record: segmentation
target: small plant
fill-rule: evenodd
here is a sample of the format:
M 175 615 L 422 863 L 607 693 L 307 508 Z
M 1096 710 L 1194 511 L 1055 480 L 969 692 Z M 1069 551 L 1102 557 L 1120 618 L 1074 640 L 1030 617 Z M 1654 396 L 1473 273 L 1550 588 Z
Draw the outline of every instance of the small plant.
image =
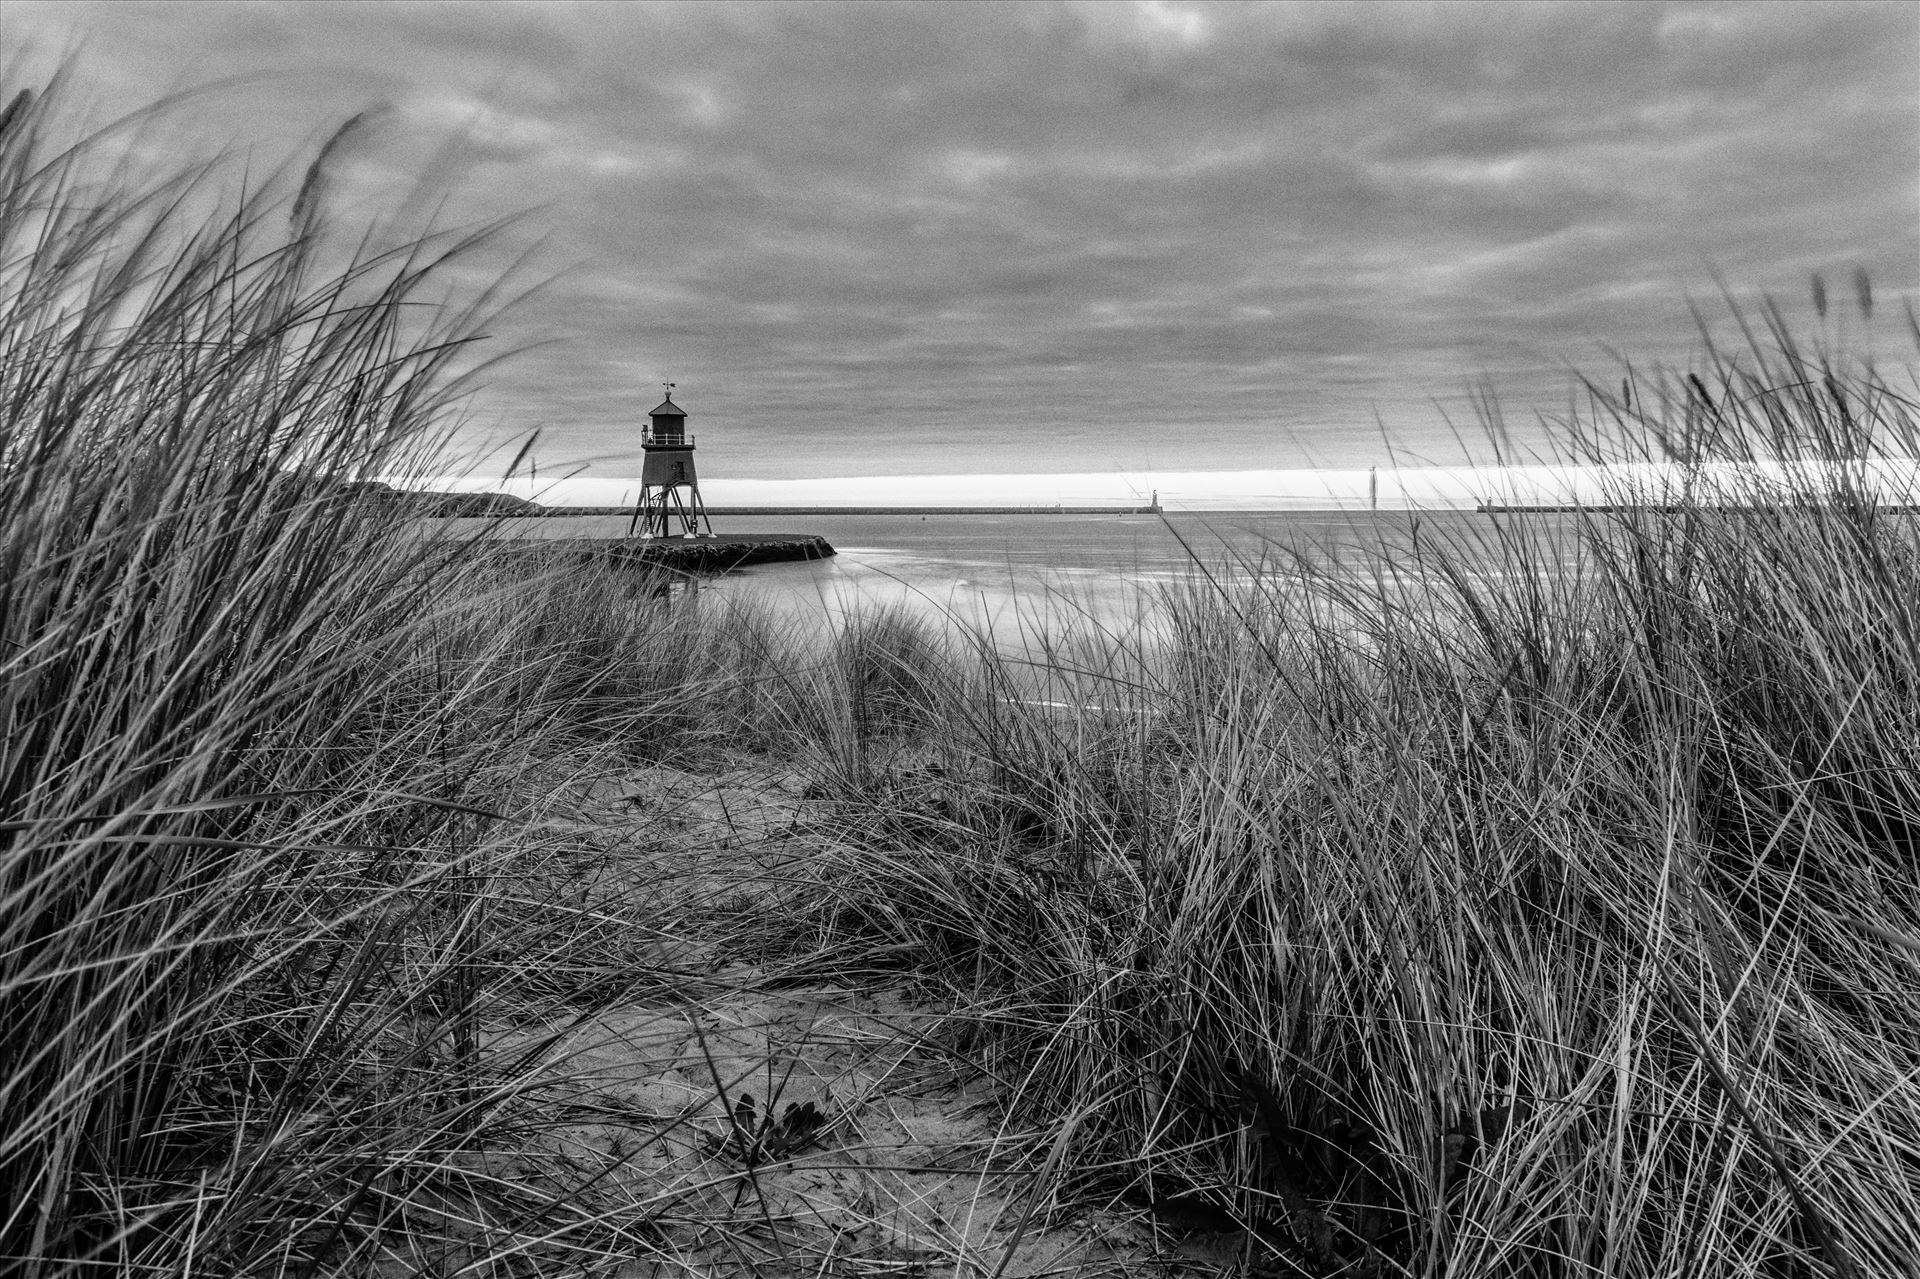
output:
M 769 1100 L 763 1110 L 751 1093 L 741 1092 L 735 1097 L 731 1113 L 731 1132 L 723 1148 L 752 1167 L 803 1150 L 815 1140 L 827 1120 L 813 1101 L 789 1102 L 781 1109 L 777 1098 Z

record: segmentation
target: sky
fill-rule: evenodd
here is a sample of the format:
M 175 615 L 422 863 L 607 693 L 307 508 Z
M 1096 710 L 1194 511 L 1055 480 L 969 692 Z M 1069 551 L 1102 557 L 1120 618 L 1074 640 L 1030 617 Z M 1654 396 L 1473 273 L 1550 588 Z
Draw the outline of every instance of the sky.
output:
M 535 430 L 541 476 L 581 475 L 564 500 L 608 500 L 637 470 L 638 428 L 669 378 L 690 418 L 705 484 L 740 482 L 767 500 L 821 478 L 1062 473 L 1096 477 L 1323 470 L 1454 464 L 1481 450 L 1468 388 L 1491 384 L 1514 424 L 1565 410 L 1575 370 L 1611 377 L 1618 357 L 1685 366 L 1701 350 L 1692 303 L 1727 327 L 1717 280 L 1745 301 L 1770 292 L 1815 333 L 1809 278 L 1821 272 L 1836 301 L 1825 327 L 1853 325 L 1851 278 L 1865 268 L 1882 303 L 1870 343 L 1898 339 L 1898 303 L 1920 290 L 1920 7 L 1907 4 L 1209 4 L 1180 2 L 983 4 L 291 3 L 6 3 L 4 74 L 23 84 L 71 53 L 83 93 L 104 116 L 200 86 L 168 115 L 169 146 L 300 162 L 354 112 L 373 112 L 338 165 L 332 198 L 345 222 L 408 206 L 453 226 L 518 215 L 473 283 L 520 254 L 517 277 L 543 286 L 488 329 L 499 354 L 462 435 L 484 480 L 507 444 Z M 938 491 L 938 482 L 897 478 L 892 492 Z

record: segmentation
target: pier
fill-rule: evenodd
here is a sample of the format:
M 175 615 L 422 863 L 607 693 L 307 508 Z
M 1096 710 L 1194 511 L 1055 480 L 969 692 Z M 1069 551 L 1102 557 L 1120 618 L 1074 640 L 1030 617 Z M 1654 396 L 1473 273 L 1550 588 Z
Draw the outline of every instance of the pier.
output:
M 636 567 L 657 569 L 669 572 L 708 575 L 756 565 L 824 559 L 836 555 L 835 549 L 822 535 L 777 532 L 724 534 L 687 537 L 607 539 L 603 538 L 515 539 L 503 543 L 509 549 L 531 553 L 570 553 L 583 558 L 598 558 Z

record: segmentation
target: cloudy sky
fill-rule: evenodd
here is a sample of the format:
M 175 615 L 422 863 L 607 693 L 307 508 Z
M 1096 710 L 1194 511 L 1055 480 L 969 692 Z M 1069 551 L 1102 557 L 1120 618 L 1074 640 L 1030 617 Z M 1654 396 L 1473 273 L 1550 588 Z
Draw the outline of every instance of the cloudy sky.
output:
M 109 3 L 6 2 L 7 76 L 18 81 L 77 46 L 81 85 L 103 112 L 231 78 L 174 112 L 182 146 L 224 144 L 263 159 L 301 156 L 355 110 L 379 108 L 336 192 L 345 217 L 367 215 L 416 181 L 432 188 L 448 223 L 525 211 L 504 249 L 536 245 L 531 269 L 551 282 L 493 330 L 501 347 L 532 347 L 499 369 L 475 409 L 474 430 L 502 437 L 538 426 L 547 471 L 587 462 L 600 477 L 633 473 L 637 422 L 670 377 L 693 418 L 703 473 L 753 479 L 930 473 L 1248 470 L 1458 458 L 1444 414 L 1471 423 L 1464 387 L 1487 375 L 1518 417 L 1565 402 L 1570 367 L 1607 371 L 1607 351 L 1684 363 L 1697 348 L 1687 301 L 1714 298 L 1716 271 L 1741 297 L 1771 290 L 1812 325 L 1808 277 L 1823 272 L 1849 307 L 1857 267 L 1889 303 L 1920 288 L 1920 8 L 1907 4 L 1133 4 Z

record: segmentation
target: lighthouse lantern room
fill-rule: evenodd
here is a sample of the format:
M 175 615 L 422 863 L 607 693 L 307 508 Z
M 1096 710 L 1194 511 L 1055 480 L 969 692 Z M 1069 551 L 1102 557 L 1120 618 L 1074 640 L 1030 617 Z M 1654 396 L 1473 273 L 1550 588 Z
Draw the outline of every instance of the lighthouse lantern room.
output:
M 642 538 L 711 535 L 711 528 L 700 496 L 693 458 L 695 439 L 685 431 L 687 415 L 670 397 L 675 383 L 665 382 L 666 398 L 649 413 L 650 425 L 643 434 L 644 455 L 641 494 L 628 533 Z

